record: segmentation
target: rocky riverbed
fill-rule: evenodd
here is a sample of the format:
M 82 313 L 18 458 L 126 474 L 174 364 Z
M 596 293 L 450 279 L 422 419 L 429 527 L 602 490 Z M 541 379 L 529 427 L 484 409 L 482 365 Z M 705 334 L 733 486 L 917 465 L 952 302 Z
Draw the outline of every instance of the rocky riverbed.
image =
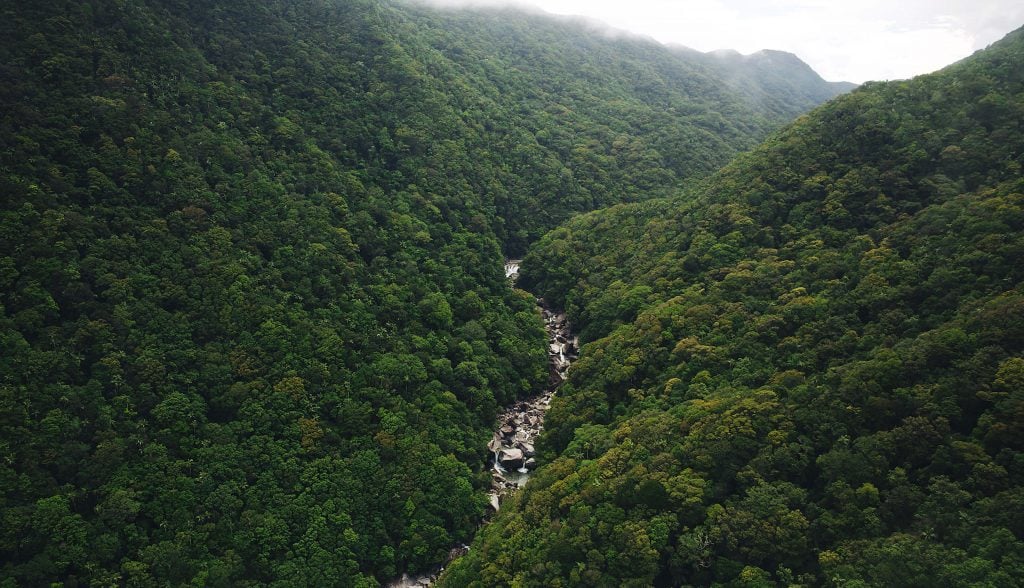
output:
M 571 363 L 578 357 L 579 339 L 573 335 L 565 314 L 551 310 L 541 298 L 537 299 L 548 336 L 549 376 L 548 386 L 542 394 L 519 401 L 503 410 L 497 420 L 497 427 L 488 446 L 491 453 L 491 464 L 492 482 L 489 496 L 491 508 L 496 512 L 505 498 L 524 485 L 537 464 L 534 445 L 543 428 L 544 416 L 559 385 L 565 380 Z M 389 584 L 389 588 L 425 588 L 432 585 L 443 568 L 434 573 L 413 577 L 405 575 L 399 580 Z M 518 275 L 520 260 L 507 260 L 505 264 L 505 276 L 514 283 Z M 462 545 L 452 549 L 449 555 L 448 563 L 466 553 L 469 547 Z
M 504 497 L 525 484 L 531 472 L 537 465 L 534 444 L 543 428 L 544 417 L 556 389 L 566 377 L 569 366 L 578 356 L 578 339 L 572 336 L 569 324 L 564 314 L 552 311 L 545 306 L 543 300 L 538 301 L 549 337 L 548 348 L 550 370 L 549 383 L 545 392 L 537 396 L 520 401 L 504 410 L 499 416 L 497 429 L 487 447 L 492 455 L 492 487 L 489 495 L 492 508 L 498 510 Z

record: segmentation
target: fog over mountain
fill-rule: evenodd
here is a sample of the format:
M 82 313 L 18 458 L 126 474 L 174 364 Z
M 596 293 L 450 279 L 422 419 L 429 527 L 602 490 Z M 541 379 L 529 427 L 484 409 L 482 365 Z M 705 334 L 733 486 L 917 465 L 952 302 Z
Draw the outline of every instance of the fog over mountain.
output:
M 630 2 L 579 0 L 534 0 L 528 3 L 553 13 L 585 15 L 622 29 L 648 35 L 662 42 L 680 44 L 703 51 L 734 49 L 747 54 L 763 49 L 781 50 L 797 54 L 828 80 L 862 81 L 906 78 L 932 71 L 991 44 L 1024 21 L 1024 4 L 1011 0 L 937 0 L 826 2 L 818 0 L 778 0 L 771 2 L 752 0 L 697 0 L 681 2 L 662 0 L 637 0 Z M 523 4 L 498 0 L 428 0 L 444 6 L 490 6 Z

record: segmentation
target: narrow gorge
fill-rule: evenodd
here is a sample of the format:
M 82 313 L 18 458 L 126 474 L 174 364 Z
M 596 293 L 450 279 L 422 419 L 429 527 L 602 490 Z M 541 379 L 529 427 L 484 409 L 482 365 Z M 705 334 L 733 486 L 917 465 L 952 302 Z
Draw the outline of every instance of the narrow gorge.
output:
M 534 444 L 542 429 L 544 417 L 555 391 L 566 378 L 569 367 L 578 356 L 579 340 L 573 335 L 565 314 L 549 307 L 542 298 L 536 298 L 548 335 L 549 379 L 547 388 L 542 394 L 519 401 L 504 410 L 498 417 L 498 427 L 494 432 L 488 448 L 493 457 L 492 468 L 492 487 L 489 495 L 491 507 L 497 511 L 504 496 L 524 485 L 537 465 Z M 505 264 L 505 276 L 514 284 L 518 276 L 520 260 L 507 260 Z
M 544 299 L 537 296 L 536 300 L 548 337 L 549 378 L 547 387 L 541 394 L 520 400 L 507 407 L 498 415 L 494 432 L 488 446 L 492 479 L 488 497 L 491 511 L 482 523 L 486 524 L 493 513 L 498 511 L 506 498 L 526 484 L 532 472 L 538 465 L 534 444 L 542 431 L 545 415 L 558 388 L 566 379 L 570 366 L 579 356 L 579 338 L 572 333 L 571 326 L 565 314 L 548 306 Z M 440 567 L 432 572 L 414 577 L 407 575 L 390 584 L 388 588 L 418 588 L 432 586 L 445 567 Z M 521 259 L 507 259 L 504 266 L 505 275 L 513 287 L 518 277 Z M 451 548 L 447 564 L 468 552 L 469 547 L 461 544 Z

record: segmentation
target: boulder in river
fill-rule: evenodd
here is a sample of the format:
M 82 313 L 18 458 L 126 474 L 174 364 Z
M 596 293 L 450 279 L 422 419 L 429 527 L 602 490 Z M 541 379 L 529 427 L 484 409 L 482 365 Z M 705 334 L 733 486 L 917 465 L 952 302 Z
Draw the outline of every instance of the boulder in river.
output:
M 517 448 L 510 448 L 506 449 L 502 449 L 498 455 L 498 461 L 506 470 L 513 470 L 521 468 L 523 465 L 523 451 Z
M 464 544 L 460 544 L 449 551 L 448 561 L 449 563 L 454 560 L 467 554 L 470 550 L 469 546 Z
M 492 453 L 500 450 L 502 446 L 502 441 L 500 436 L 496 433 L 495 433 L 488 445 L 488 448 Z

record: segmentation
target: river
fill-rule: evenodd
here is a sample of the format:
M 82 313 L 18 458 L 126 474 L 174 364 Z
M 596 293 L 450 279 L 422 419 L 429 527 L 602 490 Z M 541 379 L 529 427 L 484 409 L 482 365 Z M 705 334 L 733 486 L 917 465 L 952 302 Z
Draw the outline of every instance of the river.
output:
M 569 366 L 578 356 L 578 339 L 572 336 L 569 323 L 563 313 L 556 312 L 547 307 L 543 300 L 537 299 L 548 336 L 549 380 L 547 388 L 542 394 L 519 401 L 504 410 L 498 417 L 498 425 L 488 446 L 492 456 L 492 487 L 489 495 L 492 508 L 498 510 L 503 497 L 525 484 L 536 465 L 534 443 L 542 430 L 544 417 L 556 389 L 566 377 Z M 518 276 L 520 260 L 507 260 L 505 264 L 505 275 L 513 284 Z
M 503 410 L 497 418 L 496 428 L 488 445 L 491 455 L 490 465 L 492 476 L 491 488 L 488 494 L 491 507 L 496 512 L 506 497 L 526 484 L 533 469 L 537 466 L 534 445 L 543 428 L 544 416 L 558 387 L 566 378 L 569 367 L 578 356 L 579 343 L 578 338 L 572 335 L 570 326 L 564 313 L 554 311 L 547 306 L 543 299 L 536 298 L 548 336 L 549 380 L 545 391 L 539 395 L 521 400 Z M 388 588 L 418 588 L 431 586 L 444 568 L 439 568 L 432 573 L 414 577 L 405 575 L 400 579 L 388 584 Z M 505 261 L 505 275 L 513 285 L 517 279 L 521 260 L 510 259 Z M 449 556 L 449 562 L 465 553 L 469 548 L 464 545 L 453 547 Z

